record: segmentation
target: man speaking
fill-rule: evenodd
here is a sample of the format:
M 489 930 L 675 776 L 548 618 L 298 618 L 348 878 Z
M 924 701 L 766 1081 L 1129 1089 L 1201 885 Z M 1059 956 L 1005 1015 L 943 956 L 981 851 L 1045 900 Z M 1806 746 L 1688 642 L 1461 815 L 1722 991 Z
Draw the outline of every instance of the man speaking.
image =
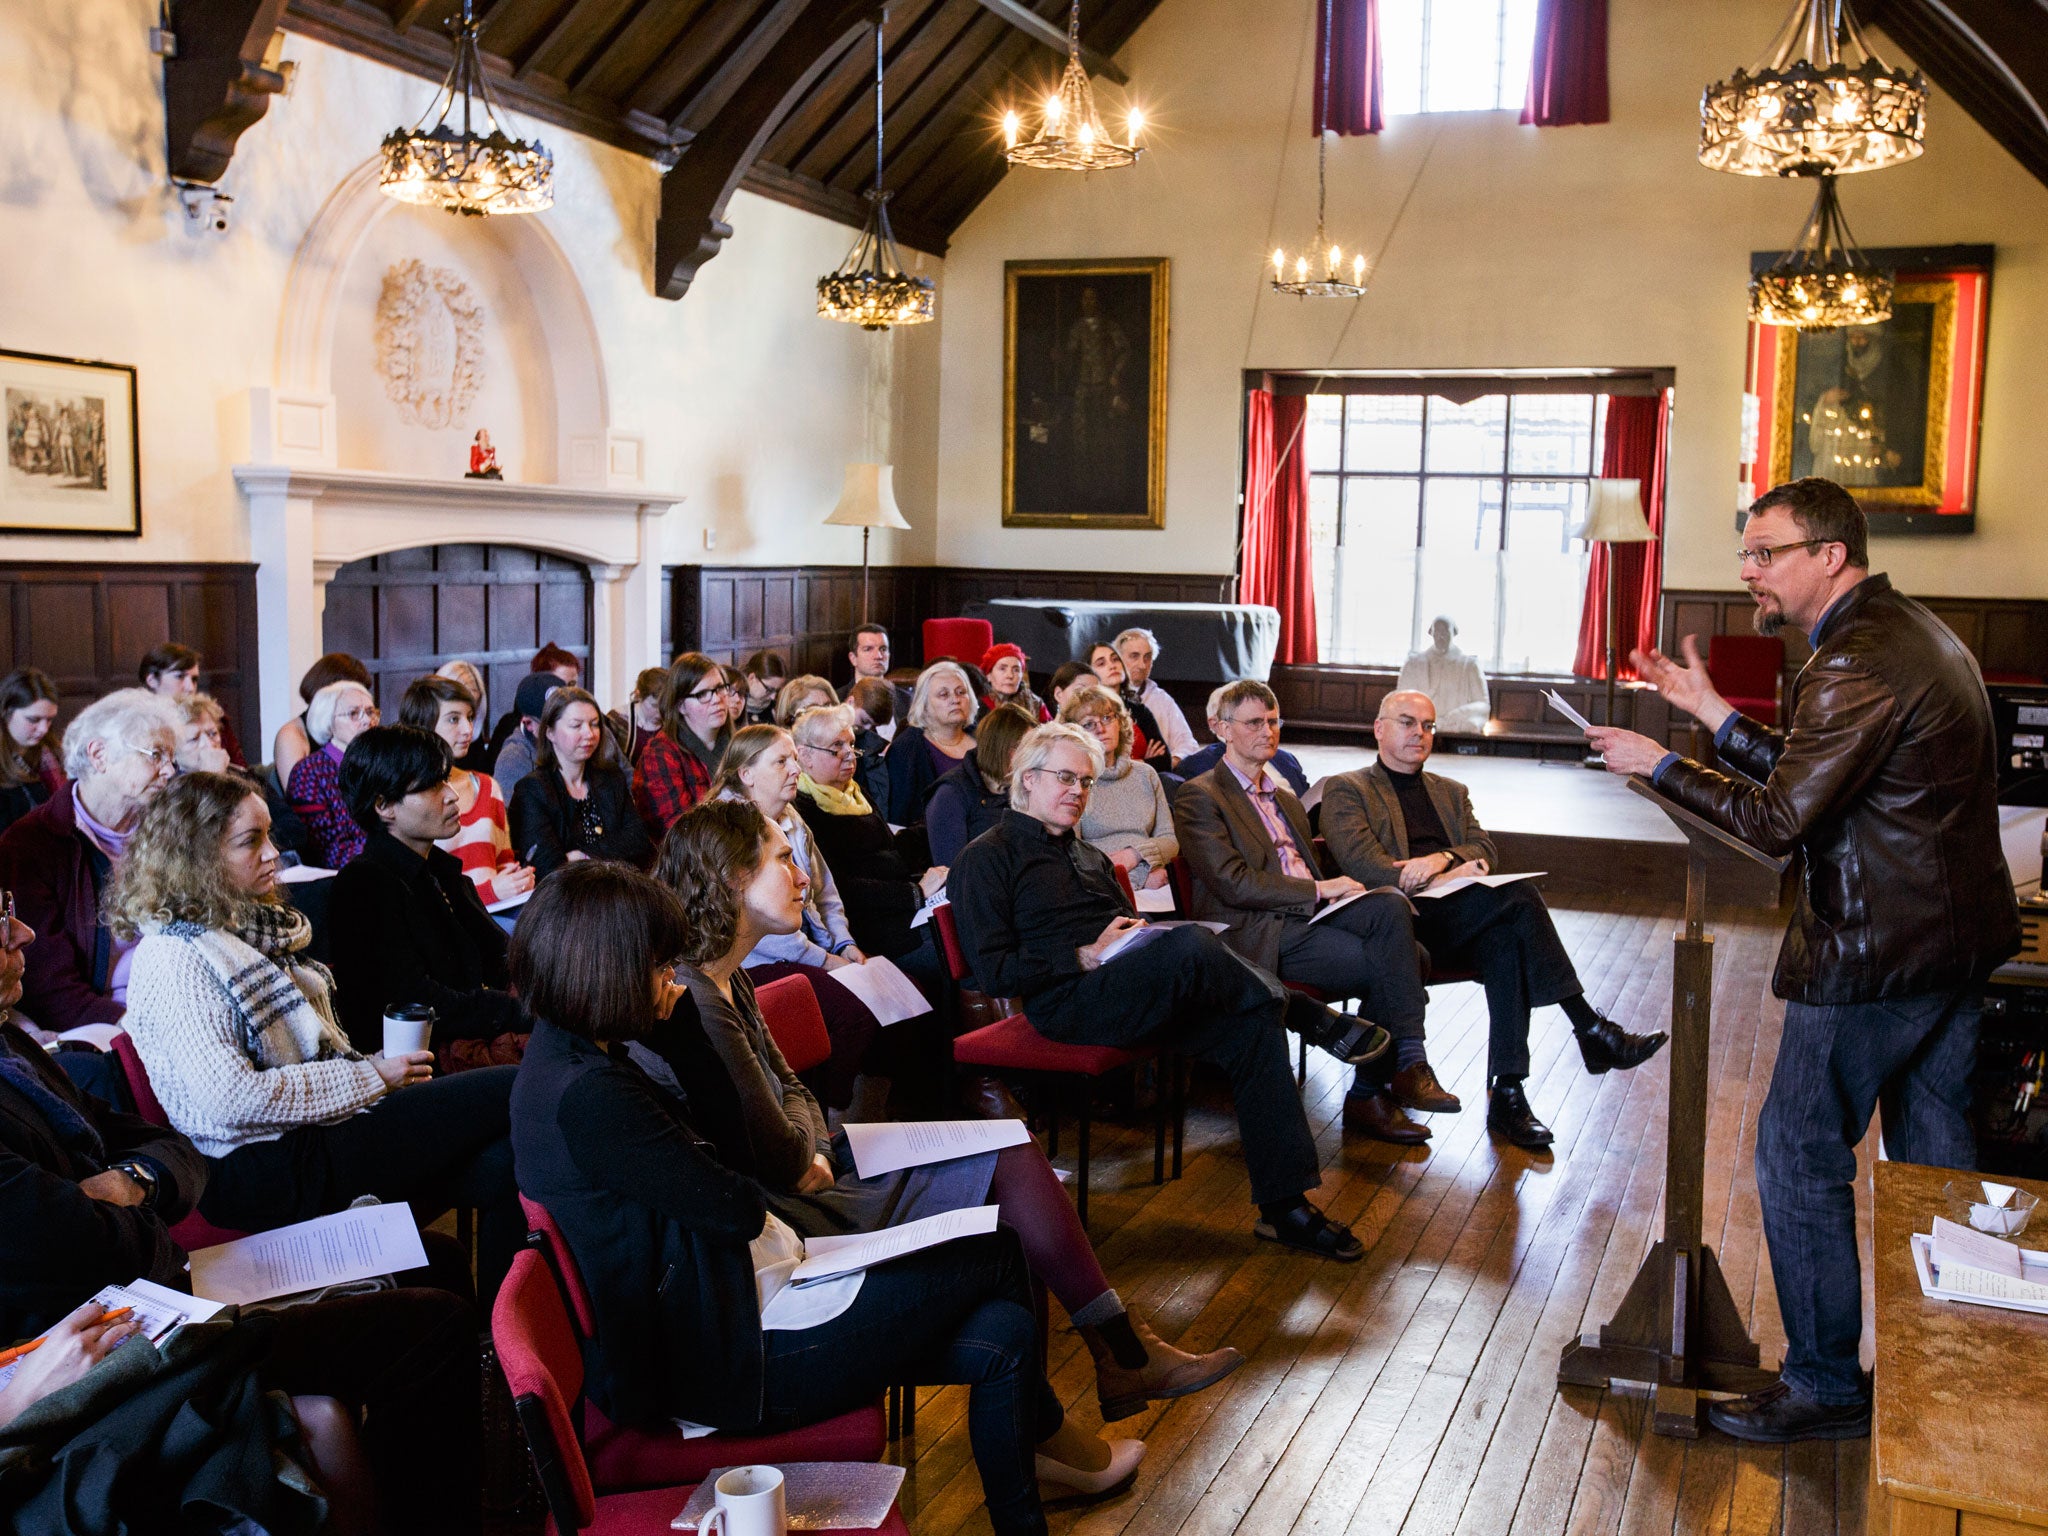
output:
M 1755 1171 L 1787 1347 L 1779 1382 L 1759 1395 L 1709 1406 L 1709 1422 L 1743 1440 L 1845 1439 L 1869 1433 L 1869 1384 L 1858 1366 L 1862 1295 L 1853 1203 L 1854 1149 L 1881 1104 L 1886 1152 L 1896 1160 L 1967 1169 L 1974 1161 L 1967 1081 L 1975 1056 L 1981 983 L 2020 944 L 2017 908 L 1999 837 L 1993 727 L 1982 679 L 1971 654 L 1935 616 L 1868 570 L 1866 517 L 1850 494 L 1832 481 L 1807 477 L 1773 489 L 1752 505 L 1739 552 L 1741 578 L 1757 603 L 1756 628 L 1767 634 L 1790 625 L 1807 632 L 1814 653 L 1794 685 L 1789 731 L 1775 732 L 1739 714 L 1714 689 L 1690 635 L 1683 665 L 1656 653 L 1633 653 L 1639 673 L 1711 731 L 1726 773 L 1711 770 L 1635 733 L 1597 727 L 1588 733 L 1612 773 L 1649 775 L 1663 795 L 1771 855 L 1803 854 L 1803 880 L 1772 984 L 1788 1004 L 1775 1072 L 1758 1127 Z

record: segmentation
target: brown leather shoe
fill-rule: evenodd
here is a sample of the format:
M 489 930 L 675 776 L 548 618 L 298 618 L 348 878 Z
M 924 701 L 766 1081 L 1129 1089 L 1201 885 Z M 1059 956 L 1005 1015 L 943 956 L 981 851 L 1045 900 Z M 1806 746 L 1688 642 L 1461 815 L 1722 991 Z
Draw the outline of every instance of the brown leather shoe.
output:
M 1375 1139 L 1401 1145 L 1417 1145 L 1430 1139 L 1432 1134 L 1429 1127 L 1408 1117 L 1390 1092 L 1374 1091 L 1363 1093 L 1354 1091 L 1346 1095 L 1343 1108 L 1343 1122 L 1346 1129 L 1356 1131 Z
M 1078 1328 L 1094 1359 L 1102 1419 L 1108 1423 L 1140 1413 L 1148 1403 L 1186 1396 L 1214 1384 L 1244 1364 L 1244 1356 L 1230 1345 L 1196 1356 L 1164 1343 L 1136 1313 L 1127 1313 L 1128 1320 L 1148 1359 L 1143 1367 L 1129 1368 L 1120 1364 L 1100 1328 L 1085 1326 Z
M 965 1117 L 978 1119 L 1009 1119 L 1028 1120 L 1028 1112 L 999 1078 L 984 1075 L 962 1081 L 959 1097 L 961 1111 Z
M 1399 1104 L 1408 1109 L 1427 1112 L 1455 1113 L 1462 1109 L 1461 1100 L 1444 1088 L 1427 1060 L 1402 1069 L 1395 1073 L 1391 1085 L 1392 1094 Z

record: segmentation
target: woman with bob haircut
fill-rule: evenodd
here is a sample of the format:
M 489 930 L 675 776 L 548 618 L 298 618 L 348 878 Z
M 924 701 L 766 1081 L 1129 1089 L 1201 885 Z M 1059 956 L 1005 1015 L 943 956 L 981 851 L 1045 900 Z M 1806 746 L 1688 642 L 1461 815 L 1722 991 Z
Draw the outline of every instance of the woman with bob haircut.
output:
M 939 661 L 925 668 L 916 681 L 906 719 L 891 742 L 887 754 L 890 799 L 886 814 L 891 825 L 907 826 L 922 822 L 930 793 L 940 779 L 960 763 L 975 744 L 973 729 L 977 713 L 977 692 L 964 667 L 952 661 Z
M 537 875 L 543 879 L 569 863 L 595 859 L 622 861 L 644 870 L 655 853 L 646 828 L 635 810 L 631 786 L 616 758 L 615 749 L 595 698 L 580 688 L 564 686 L 551 691 L 542 709 L 534 770 L 515 785 L 510 825 L 515 843 Z
M 1018 703 L 999 703 L 978 722 L 974 747 L 957 767 L 940 779 L 927 802 L 925 821 L 931 857 L 936 864 L 951 866 L 970 841 L 998 823 L 1009 806 L 1007 784 L 1012 756 L 1021 740 L 1038 722 Z
M 772 723 L 786 729 L 798 715 L 811 708 L 827 708 L 836 706 L 843 701 L 828 679 L 812 674 L 790 678 L 777 693 L 772 710 Z
M 1107 687 L 1087 687 L 1072 692 L 1060 710 L 1059 721 L 1085 729 L 1102 748 L 1104 764 L 1076 831 L 1082 839 L 1100 850 L 1128 875 L 1134 887 L 1161 888 L 1169 883 L 1169 867 L 1180 851 L 1166 788 L 1155 769 L 1132 756 L 1133 722 L 1125 700 Z
M 281 900 L 263 796 L 239 778 L 200 771 L 177 779 L 142 817 L 108 894 L 108 917 L 117 936 L 138 940 L 125 1024 L 168 1118 L 211 1162 L 199 1210 L 216 1225 L 258 1232 L 342 1210 L 362 1194 L 408 1203 L 423 1226 L 458 1204 L 479 1209 L 479 1267 L 485 1295 L 493 1294 L 525 1230 L 512 1179 L 507 1113 L 514 1068 L 496 1067 L 433 1080 L 431 1051 L 366 1059 L 339 1025 L 331 973 L 304 954 L 312 934 L 306 917 Z
M 675 819 L 707 795 L 731 733 L 731 716 L 742 695 L 726 670 L 703 653 L 685 652 L 675 658 L 661 696 L 661 729 L 647 743 L 632 773 L 633 802 L 650 837 L 658 839 Z
M 305 715 L 305 731 L 315 748 L 297 762 L 286 785 L 287 800 L 311 836 L 318 866 L 338 871 L 361 852 L 365 835 L 348 811 L 338 787 L 341 761 L 348 745 L 363 731 L 379 724 L 382 716 L 368 687 L 345 679 L 323 686 L 312 698 Z
M 530 893 L 537 877 L 532 869 L 521 862 L 511 843 L 508 806 L 493 776 L 464 766 L 474 742 L 480 707 L 476 697 L 458 680 L 439 673 L 417 679 L 407 687 L 400 706 L 400 724 L 428 731 L 446 744 L 452 763 L 449 781 L 457 796 L 458 826 L 455 833 L 436 845 L 453 856 L 487 905 Z
M 0 832 L 65 787 L 61 761 L 61 739 L 53 725 L 59 712 L 59 700 L 54 681 L 35 667 L 20 667 L 0 678 Z
M 1035 1448 L 1084 1460 L 1099 1440 L 1067 1422 L 1039 1367 L 1040 1343 L 1029 1272 L 1016 1234 L 1008 1228 L 943 1244 L 837 1279 L 791 1288 L 786 1275 L 802 1257 L 802 1238 L 770 1205 L 764 1185 L 727 1162 L 698 1119 L 699 1107 L 650 1074 L 645 1063 L 670 1066 L 644 1044 L 689 997 L 670 969 L 693 944 L 693 926 L 674 895 L 650 878 L 615 865 L 582 864 L 543 884 L 519 920 L 511 953 L 516 984 L 538 1020 L 512 1096 L 518 1184 L 558 1222 L 589 1289 L 597 1328 L 586 1353 L 588 1396 L 615 1424 L 664 1427 L 677 1418 L 733 1433 L 786 1432 L 871 1402 L 892 1381 L 968 1384 L 968 1433 L 995 1536 L 1044 1536 Z M 720 1069 L 699 1031 L 678 1031 L 675 1049 L 703 1052 L 682 1075 L 693 1080 Z
M 1185 1395 L 1212 1383 L 1243 1362 L 1234 1349 L 1196 1358 L 1174 1350 L 1128 1313 L 1104 1275 L 1069 1199 L 1036 1142 L 868 1179 L 858 1178 L 844 1138 L 830 1134 L 822 1108 L 787 1066 L 762 1018 L 743 958 L 766 935 L 790 932 L 801 920 L 806 878 L 781 830 L 750 805 L 716 801 L 680 821 L 663 848 L 662 875 L 696 922 L 677 972 L 694 1008 L 677 1008 L 646 1044 L 662 1060 L 643 1063 L 657 1079 L 670 1072 L 676 1088 L 698 1111 L 698 1128 L 718 1147 L 720 1158 L 765 1186 L 770 1208 L 806 1237 L 873 1231 L 965 1207 L 993 1203 L 1019 1235 L 1034 1274 L 1050 1288 L 1091 1347 L 1104 1420 L 1129 1417 L 1150 1401 Z M 1120 1454 L 1134 1468 L 1143 1448 L 1128 1441 Z M 1069 1486 L 1100 1491 L 1086 1478 Z

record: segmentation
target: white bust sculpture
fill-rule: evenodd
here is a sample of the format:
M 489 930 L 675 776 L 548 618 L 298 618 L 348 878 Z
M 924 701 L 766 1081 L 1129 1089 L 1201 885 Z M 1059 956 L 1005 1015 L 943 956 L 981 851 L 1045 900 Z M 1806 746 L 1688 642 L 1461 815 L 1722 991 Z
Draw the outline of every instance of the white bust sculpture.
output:
M 1487 684 L 1478 660 L 1451 644 L 1458 628 L 1449 616 L 1438 616 L 1429 628 L 1433 644 L 1412 654 L 1402 666 L 1396 687 L 1404 691 L 1415 691 L 1427 694 L 1435 706 L 1441 731 L 1475 733 L 1483 729 L 1491 715 Z

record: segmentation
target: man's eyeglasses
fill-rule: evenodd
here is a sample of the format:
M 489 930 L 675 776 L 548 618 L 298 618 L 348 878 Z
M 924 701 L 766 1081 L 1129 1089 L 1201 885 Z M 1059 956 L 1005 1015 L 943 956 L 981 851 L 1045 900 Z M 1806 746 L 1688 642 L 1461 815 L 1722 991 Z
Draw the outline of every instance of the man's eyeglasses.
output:
M 1240 725 L 1258 731 L 1270 729 L 1277 732 L 1283 728 L 1283 717 L 1275 715 L 1262 717 L 1222 717 L 1224 723 Z
M 1815 548 L 1834 541 L 1817 539 L 1811 539 L 1774 546 L 1763 546 L 1754 548 L 1744 547 L 1737 552 L 1738 567 L 1752 562 L 1760 569 L 1768 569 L 1777 555 L 1794 550 Z
M 1390 717 L 1390 723 L 1404 730 L 1418 729 L 1425 735 L 1434 736 L 1438 731 L 1438 722 L 1434 720 L 1420 720 L 1408 715 Z
M 1064 788 L 1080 787 L 1085 791 L 1092 791 L 1098 781 L 1095 776 L 1062 769 L 1037 768 L 1028 771 L 1051 774 Z

